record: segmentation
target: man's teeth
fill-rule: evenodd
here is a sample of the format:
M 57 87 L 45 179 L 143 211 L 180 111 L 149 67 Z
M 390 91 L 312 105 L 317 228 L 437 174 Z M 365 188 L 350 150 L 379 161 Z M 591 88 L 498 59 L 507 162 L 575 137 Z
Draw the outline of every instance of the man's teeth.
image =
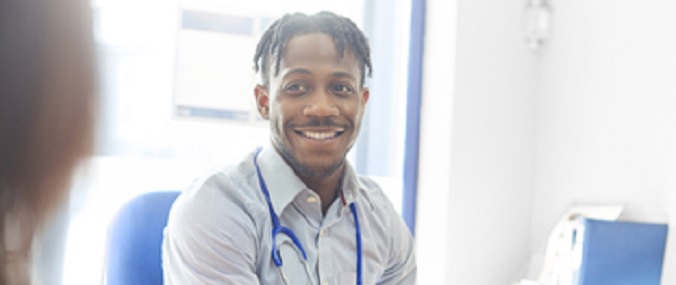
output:
M 306 131 L 302 132 L 302 135 L 309 138 L 317 140 L 325 140 L 333 138 L 339 133 L 335 132 L 311 132 Z

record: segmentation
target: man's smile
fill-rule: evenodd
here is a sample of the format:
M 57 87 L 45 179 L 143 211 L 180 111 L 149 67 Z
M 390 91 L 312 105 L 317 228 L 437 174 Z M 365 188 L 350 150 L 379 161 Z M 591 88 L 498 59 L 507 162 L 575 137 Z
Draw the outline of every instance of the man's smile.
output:
M 293 131 L 297 134 L 303 137 L 315 140 L 320 140 L 320 141 L 332 139 L 337 137 L 343 134 L 345 129 L 343 128 L 321 129 L 304 129 L 294 129 Z

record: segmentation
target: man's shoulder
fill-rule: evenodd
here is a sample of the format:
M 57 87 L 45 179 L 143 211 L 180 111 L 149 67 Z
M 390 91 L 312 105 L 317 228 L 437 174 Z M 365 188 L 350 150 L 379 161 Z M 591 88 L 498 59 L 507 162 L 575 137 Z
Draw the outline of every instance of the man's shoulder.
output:
M 255 177 L 255 170 L 250 162 L 243 160 L 241 162 L 220 167 L 209 171 L 194 180 L 188 188 L 182 193 L 181 198 L 185 203 L 194 204 L 199 207 L 203 207 L 211 205 L 215 207 L 221 207 L 226 204 L 240 204 L 240 206 L 248 206 L 254 200 L 258 199 L 256 191 L 253 191 L 256 184 Z
M 388 200 L 381 185 L 377 180 L 370 176 L 360 175 L 357 177 L 359 184 L 360 188 L 363 193 L 370 197 L 378 199 L 383 199 Z
M 358 178 L 361 184 L 360 194 L 362 197 L 359 202 L 366 202 L 368 206 L 364 216 L 365 219 L 372 219 L 371 227 L 374 232 L 378 232 L 382 236 L 389 236 L 394 232 L 404 233 L 408 231 L 400 213 L 395 206 L 390 196 L 396 199 L 395 195 L 400 192 L 401 186 L 392 178 L 373 176 L 360 176 Z M 407 239 L 411 236 L 398 236 L 393 239 Z
M 390 199 L 386 193 L 386 191 L 391 191 L 391 189 L 385 189 L 382 187 L 390 187 L 388 183 L 385 183 L 379 179 L 369 176 L 359 175 L 358 178 L 360 185 L 360 195 L 363 195 L 366 200 L 371 206 L 374 209 L 376 209 L 383 214 L 389 215 L 395 213 L 396 215 L 396 211 Z

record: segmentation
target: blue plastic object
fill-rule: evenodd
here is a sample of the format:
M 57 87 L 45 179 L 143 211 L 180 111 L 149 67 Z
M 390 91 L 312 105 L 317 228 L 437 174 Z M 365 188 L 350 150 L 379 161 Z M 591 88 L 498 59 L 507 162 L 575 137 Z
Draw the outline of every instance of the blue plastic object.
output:
M 653 224 L 628 222 L 606 221 L 587 219 L 585 223 L 582 264 L 580 268 L 579 285 L 660 285 L 668 228 L 667 224 Z
M 181 192 L 175 191 L 148 192 L 138 196 L 129 201 L 120 209 L 109 228 L 106 251 L 105 284 L 110 285 L 163 285 L 163 278 L 161 256 L 161 248 L 163 236 L 163 230 L 167 223 L 168 214 L 171 206 Z

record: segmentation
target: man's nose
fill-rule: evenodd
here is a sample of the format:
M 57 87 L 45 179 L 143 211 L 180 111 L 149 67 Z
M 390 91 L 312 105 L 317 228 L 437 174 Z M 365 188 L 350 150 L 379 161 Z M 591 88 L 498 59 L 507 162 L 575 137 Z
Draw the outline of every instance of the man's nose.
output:
M 326 117 L 339 115 L 339 109 L 333 100 L 332 95 L 325 91 L 320 91 L 315 93 L 312 97 L 311 101 L 307 104 L 304 110 L 304 115 L 309 116 Z

